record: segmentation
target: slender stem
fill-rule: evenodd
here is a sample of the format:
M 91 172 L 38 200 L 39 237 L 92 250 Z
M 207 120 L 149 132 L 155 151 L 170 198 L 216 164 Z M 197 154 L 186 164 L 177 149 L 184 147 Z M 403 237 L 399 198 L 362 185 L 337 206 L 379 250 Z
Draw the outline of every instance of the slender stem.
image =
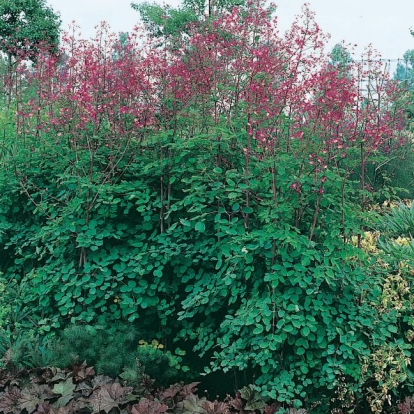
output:
M 363 214 L 365 210 L 366 199 L 365 194 L 365 174 L 366 160 L 365 156 L 364 145 L 362 141 L 360 145 L 361 161 L 361 188 L 362 192 L 361 199 L 361 210 Z M 358 234 L 358 248 L 361 248 L 361 234 L 362 233 Z M 362 223 L 361 225 L 361 232 L 362 230 Z
M 246 207 L 250 207 L 250 192 L 248 187 L 249 183 L 249 161 L 251 149 L 251 140 L 250 127 L 251 129 L 250 122 L 250 115 L 248 116 L 247 135 L 247 147 L 245 151 L 245 183 L 247 187 L 245 193 Z M 247 212 L 244 217 L 244 226 L 246 231 L 250 230 L 249 229 L 249 215 Z

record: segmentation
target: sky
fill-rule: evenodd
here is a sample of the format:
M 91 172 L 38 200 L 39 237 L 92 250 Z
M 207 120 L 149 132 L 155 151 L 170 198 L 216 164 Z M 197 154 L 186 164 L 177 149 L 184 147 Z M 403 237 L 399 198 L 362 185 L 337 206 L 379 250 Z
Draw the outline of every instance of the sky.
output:
M 370 44 L 379 51 L 384 59 L 401 59 L 405 51 L 409 49 L 414 49 L 414 38 L 410 33 L 410 28 L 414 28 L 414 0 L 308 0 L 311 10 L 316 13 L 316 21 L 324 32 L 332 36 L 327 50 L 343 40 L 347 43 L 357 44 L 356 57 Z M 94 27 L 102 21 L 107 21 L 114 32 L 122 31 L 127 32 L 131 30 L 138 21 L 140 15 L 130 7 L 131 0 L 46 0 L 55 11 L 60 13 L 63 22 L 62 27 L 67 30 L 69 24 L 74 21 L 81 27 L 82 37 L 89 38 L 94 35 Z M 283 33 L 291 24 L 295 15 L 300 13 L 304 0 L 276 0 L 280 31 Z M 172 0 L 165 3 L 175 6 L 179 4 L 179 0 Z

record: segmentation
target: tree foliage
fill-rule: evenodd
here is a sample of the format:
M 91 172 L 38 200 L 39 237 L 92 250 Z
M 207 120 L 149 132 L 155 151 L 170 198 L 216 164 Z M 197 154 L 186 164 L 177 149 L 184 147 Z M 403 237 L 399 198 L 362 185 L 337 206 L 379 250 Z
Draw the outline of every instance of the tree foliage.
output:
M 163 38 L 167 41 L 172 40 L 183 35 L 188 35 L 192 24 L 212 18 L 217 15 L 230 11 L 234 7 L 242 7 L 248 3 L 244 0 L 207 0 L 184 0 L 182 5 L 176 9 L 169 6 L 161 6 L 155 3 L 132 3 L 131 7 L 139 12 L 142 20 L 152 36 L 160 39 Z M 253 6 L 252 2 L 249 7 Z
M 335 67 L 339 69 L 346 74 L 349 74 L 349 70 L 351 69 L 353 60 L 349 51 L 341 44 L 336 44 L 333 48 L 330 54 L 330 64 Z
M 23 54 L 34 57 L 39 46 L 46 44 L 55 49 L 59 43 L 59 30 L 61 21 L 58 15 L 47 5 L 45 0 L 3 0 L 0 4 L 0 49 L 8 55 L 15 56 Z
M 396 70 L 394 74 L 394 79 L 407 85 L 408 88 L 411 89 L 413 88 L 414 76 L 414 50 L 407 50 L 404 54 L 402 62 L 398 62 Z
M 188 25 L 197 21 L 198 17 L 195 11 L 189 8 L 184 7 L 178 8 L 172 8 L 169 6 L 162 6 L 145 2 L 144 3 L 138 4 L 132 3 L 132 8 L 139 12 L 142 20 L 151 34 L 157 38 L 175 38 L 180 34 L 186 32 Z

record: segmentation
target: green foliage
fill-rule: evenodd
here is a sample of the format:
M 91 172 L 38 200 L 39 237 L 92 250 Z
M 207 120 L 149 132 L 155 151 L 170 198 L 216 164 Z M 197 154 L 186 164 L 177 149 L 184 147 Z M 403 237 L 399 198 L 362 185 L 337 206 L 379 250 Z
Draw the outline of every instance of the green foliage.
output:
M 387 235 L 392 236 L 412 237 L 414 234 L 414 203 L 410 202 L 410 204 L 408 205 L 401 203 L 397 206 L 389 211 L 383 218 L 383 228 L 387 233 Z
M 182 369 L 172 355 L 153 348 L 137 347 L 139 338 L 157 338 L 170 345 L 175 339 L 185 351 L 198 354 L 208 371 L 244 371 L 249 383 L 254 381 L 262 394 L 287 405 L 319 399 L 322 392 L 327 396 L 321 407 L 325 407 L 344 377 L 351 393 L 359 399 L 364 391 L 363 361 L 382 343 L 401 339 L 396 312 L 380 312 L 376 304 L 380 303 L 382 270 L 358 249 L 345 242 L 369 217 L 358 208 L 359 193 L 353 182 L 346 181 L 345 203 L 342 195 L 343 177 L 327 170 L 324 197 L 318 198 L 318 184 L 307 175 L 294 179 L 299 163 L 293 154 L 278 154 L 276 171 L 267 161 L 252 157 L 247 177 L 241 155 L 244 145 L 242 131 L 237 134 L 219 124 L 220 141 L 214 141 L 198 131 L 184 140 L 185 130 L 171 142 L 169 134 L 159 133 L 131 151 L 141 153 L 125 169 L 121 180 L 109 186 L 80 180 L 72 175 L 66 156 L 58 158 L 36 151 L 29 156 L 26 180 L 17 191 L 8 186 L 14 174 L 11 170 L 1 186 L 6 199 L 15 200 L 3 205 L 3 222 L 12 221 L 15 232 L 6 231 L 4 246 L 11 259 L 2 268 L 9 280 L 18 280 L 21 286 L 22 311 L 31 313 L 33 322 L 45 322 L 49 328 L 72 321 L 79 324 L 63 331 L 56 361 L 61 366 L 86 360 L 100 371 L 117 375 L 126 367 L 130 367 L 125 379 L 134 380 L 135 357 L 144 361 L 145 369 L 152 376 L 170 377 L 170 371 Z M 117 333 L 114 323 L 139 321 L 141 333 Z M 311 242 L 308 236 L 319 199 L 320 217 Z M 270 187 L 275 174 L 278 182 L 278 204 L 274 203 Z M 292 180 L 298 181 L 304 192 L 301 196 L 291 189 Z M 79 163 L 89 163 L 87 156 L 79 153 Z M 159 153 L 169 154 L 160 163 Z M 217 165 L 217 154 L 226 161 Z
M 183 5 L 175 9 L 170 6 L 161 6 L 155 3 L 132 3 L 131 7 L 139 12 L 142 20 L 150 34 L 156 38 L 175 41 L 184 34 L 188 34 L 188 28 L 191 24 L 206 18 L 206 13 L 208 13 L 208 17 L 212 17 L 221 13 L 228 11 L 237 6 L 243 6 L 246 4 L 245 0 L 220 0 L 216 1 L 194 0 L 184 0 Z
M 79 364 L 83 362 L 93 365 L 98 373 L 121 378 L 130 384 L 138 385 L 144 377 L 155 379 L 158 386 L 167 385 L 184 377 L 189 368 L 183 364 L 183 356 L 185 352 L 177 349 L 175 354 L 162 349 L 163 345 L 154 339 L 150 345 L 141 339 L 142 332 L 131 325 L 117 325 L 110 331 L 105 327 L 85 325 L 73 325 L 63 329 L 59 335 L 43 339 L 26 335 L 5 349 L 4 363 L 8 368 L 19 369 L 26 367 L 35 367 L 51 365 L 62 368 Z
M 398 62 L 396 70 L 394 74 L 393 78 L 400 83 L 402 87 L 406 92 L 404 96 L 405 100 L 406 111 L 410 122 L 409 127 L 410 132 L 412 132 L 412 124 L 414 116 L 414 104 L 413 106 L 414 98 L 414 51 L 413 49 L 405 51 L 402 62 Z
M 63 330 L 58 338 L 54 338 L 51 343 L 52 365 L 63 368 L 86 361 L 89 365 L 94 365 L 98 373 L 115 376 L 122 372 L 123 368 L 129 366 L 133 366 L 135 362 L 134 353 L 139 336 L 139 331 L 131 327 L 123 326 L 119 326 L 110 333 L 98 326 L 82 325 L 73 325 Z
M 397 269 L 401 263 L 403 263 L 411 268 L 414 267 L 413 257 L 414 247 L 413 237 L 414 235 L 414 202 L 407 205 L 400 203 L 381 218 L 381 225 L 380 227 L 382 236 L 380 240 L 380 245 L 383 251 L 387 256 L 387 261 L 392 262 Z
M 161 6 L 157 4 L 153 4 L 144 2 L 139 4 L 132 3 L 131 7 L 139 12 L 142 20 L 151 34 L 155 37 L 162 38 L 176 37 L 186 32 L 186 29 L 189 24 L 197 20 L 197 14 L 190 8 L 183 7 L 175 9 L 168 6 Z
M 183 364 L 183 356 L 186 353 L 177 348 L 174 354 L 169 351 L 165 351 L 154 345 L 150 345 L 140 344 L 137 348 L 136 353 L 136 357 L 138 368 L 144 373 L 150 377 L 156 379 L 158 384 L 165 386 L 179 380 L 183 380 L 186 376 L 185 373 L 189 371 L 189 367 Z
M 0 275 L 0 298 L 2 298 L 0 306 L 0 326 L 1 332 L 3 331 L 6 326 L 10 323 L 11 311 L 11 307 L 9 302 L 8 304 L 7 291 L 7 285 L 5 284 L 1 274 Z
M 29 57 L 33 58 L 37 48 L 40 44 L 46 43 L 55 49 L 59 42 L 59 30 L 61 21 L 58 15 L 47 5 L 45 0 L 3 0 L 0 4 L 0 50 L 15 57 L 22 53 L 25 54 L 29 53 Z
M 49 351 L 49 339 L 43 334 L 50 329 L 42 327 L 43 321 L 38 317 L 39 322 L 37 325 L 31 317 L 35 314 L 23 309 L 20 295 L 24 288 L 14 281 L 5 279 L 4 275 L 0 275 L 0 365 L 6 367 L 10 370 L 15 371 L 27 367 L 47 366 L 51 359 L 51 355 Z
M 147 375 L 165 384 L 189 370 L 182 357 L 196 359 L 207 375 L 213 372 L 234 373 L 243 389 L 232 407 L 245 407 L 248 411 L 265 409 L 264 401 L 271 398 L 284 407 L 316 406 L 315 412 L 325 413 L 334 404 L 340 405 L 339 392 L 343 391 L 351 405 L 372 394 L 372 406 L 399 395 L 406 396 L 411 374 L 408 367 L 412 351 L 412 339 L 408 333 L 413 325 L 406 280 L 395 279 L 398 263 L 390 270 L 379 260 L 359 247 L 365 228 L 375 227 L 376 214 L 366 208 L 378 200 L 361 179 L 366 165 L 360 157 L 364 144 L 350 148 L 346 156 L 329 159 L 319 171 L 308 161 L 325 147 L 320 145 L 324 131 L 305 130 L 304 139 L 292 139 L 289 118 L 283 111 L 263 120 L 264 128 L 273 123 L 270 134 L 278 134 L 272 148 L 252 139 L 245 126 L 250 123 L 245 103 L 240 102 L 226 115 L 214 117 L 215 100 L 200 93 L 182 111 L 170 96 L 162 99 L 155 110 L 160 122 L 153 128 L 142 126 L 131 139 L 132 120 L 120 113 L 123 133 L 115 136 L 108 113 L 99 113 L 99 127 L 92 120 L 80 133 L 70 120 L 56 133 L 50 112 L 39 110 L 38 123 L 23 132 L 7 125 L 0 161 L 0 250 L 1 289 L 8 293 L 1 298 L 0 328 L 6 339 L 3 350 L 13 367 L 36 366 L 42 361 L 63 367 L 85 361 L 95 366 L 98 372 L 118 376 L 137 387 Z M 137 7 L 155 36 L 176 36 L 197 15 L 189 9 L 176 10 L 145 4 Z M 180 405 L 180 412 L 212 413 L 229 407 L 208 405 L 205 400 L 193 398 Z M 390 229 L 405 226 L 411 212 L 402 211 L 402 218 L 395 213 L 385 221 Z M 73 383 L 56 385 L 51 402 L 72 395 Z M 113 389 L 106 388 L 108 407 L 126 407 L 122 391 L 116 398 Z M 371 157 L 374 170 L 390 156 L 380 149 Z M 151 403 L 145 400 L 136 412 L 151 412 Z M 215 91 L 230 93 L 233 86 L 218 84 Z M 33 332 L 55 335 L 43 343 Z M 391 306 L 396 293 L 404 309 Z M 33 356 L 27 363 L 30 349 L 25 344 L 35 343 Z M 125 52 L 129 48 L 125 38 L 119 40 Z M 154 339 L 156 346 L 140 341 Z M 93 390 L 95 402 L 102 396 Z M 383 385 L 387 393 L 377 394 Z
M 330 65 L 340 69 L 340 70 L 346 74 L 350 72 L 350 66 L 353 60 L 348 50 L 344 46 L 340 44 L 336 44 L 333 48 L 330 54 Z
M 404 54 L 403 58 L 403 62 L 397 64 L 396 72 L 394 74 L 394 79 L 399 80 L 397 81 L 403 82 L 407 85 L 410 90 L 414 87 L 413 81 L 414 83 L 414 50 L 407 50 Z
M 33 368 L 47 366 L 52 362 L 52 354 L 50 351 L 50 338 L 38 335 L 34 330 L 20 330 L 17 332 L 11 332 L 9 328 L 2 331 L 2 335 L 0 341 L 0 355 L 2 356 L 0 360 L 0 366 L 12 372 L 14 372 L 26 368 Z

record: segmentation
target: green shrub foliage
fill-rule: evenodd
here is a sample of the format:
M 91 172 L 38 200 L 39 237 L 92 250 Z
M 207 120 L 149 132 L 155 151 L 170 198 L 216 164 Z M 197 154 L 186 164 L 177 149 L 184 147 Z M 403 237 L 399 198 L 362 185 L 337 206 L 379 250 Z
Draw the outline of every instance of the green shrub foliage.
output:
M 134 352 L 137 346 L 139 336 L 135 329 L 118 329 L 112 334 L 96 326 L 82 325 L 73 325 L 63 330 L 60 336 L 51 341 L 52 365 L 62 368 L 65 368 L 75 364 L 79 364 L 84 361 L 95 366 L 97 373 L 102 374 L 116 376 L 126 367 L 135 365 L 135 357 Z
M 360 247 L 364 229 L 374 223 L 369 207 L 375 196 L 365 174 L 368 166 L 390 153 L 402 142 L 400 115 L 394 85 L 378 90 L 382 100 L 360 95 L 358 76 L 365 68 L 350 62 L 349 76 L 343 76 L 341 68 L 327 67 L 320 53 L 324 41 L 308 10 L 304 10 L 304 24 L 296 23 L 284 39 L 276 36 L 270 14 L 256 7 L 249 12 L 226 14 L 192 29 L 180 47 L 141 45 L 132 35 L 122 50 L 115 53 L 104 30 L 96 43 L 81 43 L 68 38 L 65 62 L 51 56 L 39 57 L 36 68 L 22 78 L 21 90 L 38 87 L 35 96 L 17 104 L 16 134 L 8 133 L 2 151 L 0 222 L 0 266 L 5 284 L 19 284 L 19 299 L 9 305 L 23 316 L 18 327 L 46 333 L 75 323 L 62 333 L 62 364 L 72 362 L 71 345 L 79 361 L 95 362 L 99 371 L 113 373 L 129 363 L 115 348 L 128 346 L 127 331 L 120 340 L 114 328 L 119 322 L 137 324 L 145 340 L 157 339 L 169 354 L 154 348 L 134 348 L 139 357 L 182 370 L 181 362 L 173 358 L 177 345 L 198 360 L 205 371 L 235 372 L 239 383 L 254 383 L 253 390 L 287 405 L 312 405 L 324 413 L 331 404 L 342 404 L 338 391 L 351 405 L 369 394 L 373 404 L 399 392 L 408 377 L 412 343 L 401 331 L 401 311 L 380 305 L 388 269 Z M 397 368 L 393 361 L 400 361 L 396 380 L 384 388 L 381 377 Z M 380 71 L 373 70 L 371 81 L 381 88 Z
M 117 324 L 116 329 L 108 331 L 102 327 L 86 325 L 72 325 L 63 330 L 59 336 L 50 339 L 47 348 L 49 364 L 61 368 L 66 368 L 74 365 L 78 365 L 85 361 L 93 365 L 97 373 L 116 377 L 118 375 L 128 382 L 136 382 L 142 380 L 143 374 L 156 381 L 156 385 L 167 385 L 184 378 L 189 368 L 182 364 L 183 359 L 181 355 L 173 355 L 170 351 L 163 351 L 164 346 L 154 339 L 149 343 L 142 339 L 142 333 L 131 324 L 123 325 Z M 178 354 L 183 354 L 183 351 L 178 350 Z

